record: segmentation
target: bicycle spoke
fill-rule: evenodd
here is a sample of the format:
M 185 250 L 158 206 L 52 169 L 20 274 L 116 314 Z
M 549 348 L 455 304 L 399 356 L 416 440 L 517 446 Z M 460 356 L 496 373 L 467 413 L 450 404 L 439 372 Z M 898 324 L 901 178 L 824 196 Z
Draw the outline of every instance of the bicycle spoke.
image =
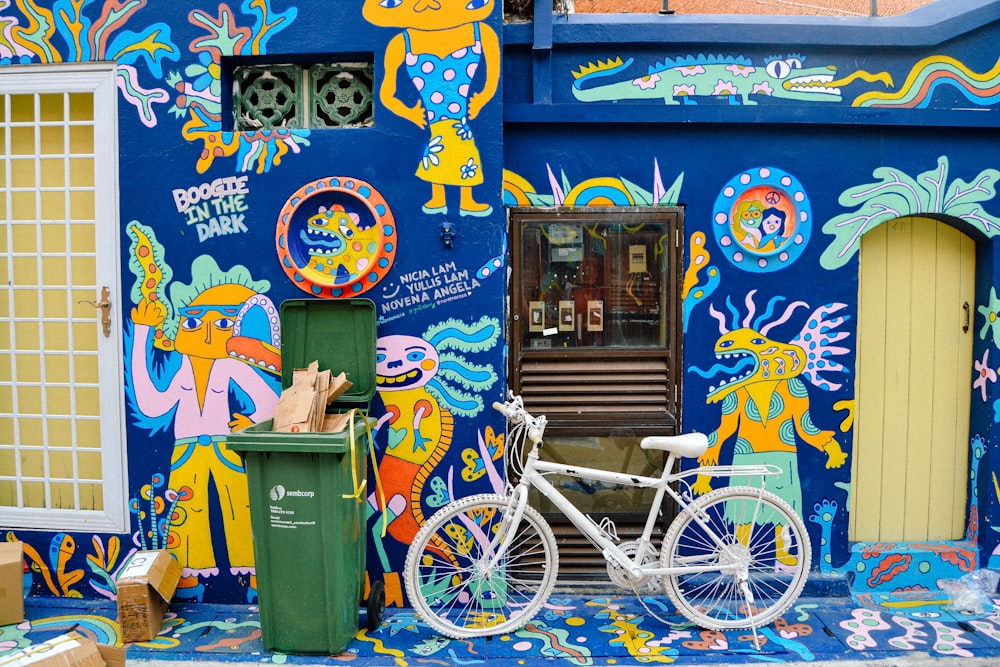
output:
M 792 604 L 803 587 L 809 564 L 809 544 L 801 520 L 785 503 L 772 494 L 747 487 L 720 489 L 700 498 L 671 525 L 665 538 L 662 558 L 664 567 L 714 567 L 717 571 L 683 574 L 667 578 L 667 592 L 681 613 L 703 626 L 714 629 L 742 629 L 769 623 Z
M 535 510 L 526 507 L 522 520 L 512 534 L 509 528 L 510 500 L 502 496 L 488 495 L 463 499 L 445 508 L 431 518 L 418 533 L 408 552 L 405 566 L 407 593 L 415 609 L 433 629 L 452 637 L 460 638 L 512 632 L 534 616 L 547 598 L 554 583 L 557 566 L 555 539 L 549 527 Z

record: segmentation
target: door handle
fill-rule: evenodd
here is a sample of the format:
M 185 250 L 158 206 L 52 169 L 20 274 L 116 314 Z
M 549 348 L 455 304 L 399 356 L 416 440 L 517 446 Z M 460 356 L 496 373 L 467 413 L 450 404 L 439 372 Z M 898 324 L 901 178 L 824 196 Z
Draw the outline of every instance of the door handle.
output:
M 78 303 L 85 303 L 101 310 L 101 321 L 103 332 L 106 338 L 110 336 L 111 326 L 111 313 L 110 311 L 111 303 L 109 299 L 109 288 L 106 286 L 102 286 L 101 301 L 91 301 L 83 300 Z
M 964 333 L 968 333 L 970 326 L 970 317 L 971 313 L 970 306 L 969 302 L 964 302 L 963 306 L 964 314 L 964 323 L 962 329 Z

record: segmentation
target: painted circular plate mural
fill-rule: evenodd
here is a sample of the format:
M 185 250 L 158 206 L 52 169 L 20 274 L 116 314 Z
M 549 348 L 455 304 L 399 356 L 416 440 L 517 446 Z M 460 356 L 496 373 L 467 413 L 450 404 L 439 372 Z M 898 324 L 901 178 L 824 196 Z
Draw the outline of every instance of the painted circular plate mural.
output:
M 768 167 L 755 167 L 737 175 L 728 182 L 717 197 L 713 211 L 713 230 L 715 238 L 723 252 L 732 263 L 745 270 L 755 272 L 770 272 L 786 267 L 795 261 L 804 250 L 811 235 L 812 221 L 810 202 L 803 187 L 795 177 L 779 169 Z
M 392 267 L 396 250 L 396 230 L 393 215 L 384 197 L 368 183 L 359 179 L 339 176 L 322 178 L 305 184 L 289 197 L 279 213 L 276 231 L 276 249 L 282 268 L 296 286 L 315 297 L 328 298 L 354 297 L 363 293 L 378 283 Z

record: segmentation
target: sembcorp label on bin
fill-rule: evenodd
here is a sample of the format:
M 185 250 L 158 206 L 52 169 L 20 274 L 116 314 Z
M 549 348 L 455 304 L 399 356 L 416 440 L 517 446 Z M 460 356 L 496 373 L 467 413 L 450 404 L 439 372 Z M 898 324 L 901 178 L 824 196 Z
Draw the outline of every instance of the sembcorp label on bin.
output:
M 308 520 L 296 519 L 296 510 L 280 505 L 272 504 L 269 506 L 270 512 L 270 524 L 272 528 L 291 529 L 316 525 L 316 520 Z M 287 499 L 314 499 L 317 492 L 309 490 L 290 490 L 279 484 L 272 487 L 269 492 L 269 496 L 272 502 L 277 503 Z

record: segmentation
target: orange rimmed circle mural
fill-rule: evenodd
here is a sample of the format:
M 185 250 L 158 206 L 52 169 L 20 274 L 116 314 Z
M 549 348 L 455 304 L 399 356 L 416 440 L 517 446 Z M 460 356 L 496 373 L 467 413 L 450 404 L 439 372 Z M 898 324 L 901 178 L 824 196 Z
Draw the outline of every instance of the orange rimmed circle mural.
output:
M 392 267 L 396 250 L 396 229 L 391 209 L 383 196 L 367 182 L 352 177 L 334 176 L 315 180 L 305 184 L 289 197 L 279 213 L 276 231 L 276 249 L 282 268 L 297 287 L 313 296 L 323 298 L 345 298 L 362 294 L 378 283 Z

